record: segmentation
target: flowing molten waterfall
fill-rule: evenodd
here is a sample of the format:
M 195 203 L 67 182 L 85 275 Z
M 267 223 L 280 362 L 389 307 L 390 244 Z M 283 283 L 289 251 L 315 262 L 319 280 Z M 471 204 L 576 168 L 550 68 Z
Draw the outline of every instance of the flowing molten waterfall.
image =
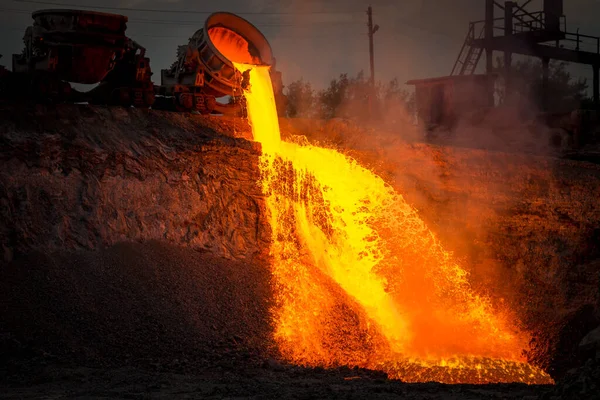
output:
M 234 63 L 241 72 L 250 70 L 250 86 L 245 93 L 248 115 L 254 137 L 264 147 L 261 165 L 262 181 L 273 233 L 271 253 L 276 302 L 273 312 L 276 342 L 284 358 L 301 365 L 324 366 L 348 365 L 386 370 L 390 377 L 410 382 L 433 381 L 452 383 L 523 382 L 528 383 L 552 383 L 551 378 L 541 370 L 527 364 L 521 356 L 529 337 L 515 329 L 507 314 L 495 309 L 487 298 L 474 292 L 469 283 L 467 273 L 440 244 L 412 207 L 377 175 L 336 150 L 281 141 L 271 81 L 268 67 Z

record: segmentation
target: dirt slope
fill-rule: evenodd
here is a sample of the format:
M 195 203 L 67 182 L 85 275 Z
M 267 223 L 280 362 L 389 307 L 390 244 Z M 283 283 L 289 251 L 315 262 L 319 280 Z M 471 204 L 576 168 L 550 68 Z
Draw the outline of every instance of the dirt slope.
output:
M 246 348 L 267 353 L 271 332 L 269 312 L 271 298 L 269 268 L 261 263 L 226 260 L 208 253 L 157 242 L 123 243 L 104 250 L 56 253 L 52 255 L 33 254 L 0 268 L 0 317 L 3 331 L 26 346 L 61 357 L 74 358 L 83 362 L 119 363 L 147 359 L 177 359 L 202 355 L 216 345 L 231 342 Z
M 256 182 L 259 178 L 258 161 L 261 146 L 242 138 L 248 134 L 248 125 L 240 120 L 232 120 L 147 110 L 64 105 L 0 109 L 0 257 L 9 260 L 34 250 L 50 252 L 68 249 L 93 249 L 129 240 L 165 240 L 211 251 L 229 258 L 249 258 L 261 252 L 269 241 L 270 231 L 265 221 L 262 194 Z

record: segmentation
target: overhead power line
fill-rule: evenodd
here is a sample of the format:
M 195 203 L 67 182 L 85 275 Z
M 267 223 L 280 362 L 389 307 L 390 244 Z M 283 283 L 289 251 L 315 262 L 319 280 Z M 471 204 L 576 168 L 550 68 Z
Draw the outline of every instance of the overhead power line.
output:
M 141 19 L 135 18 L 137 19 L 130 19 L 127 23 L 136 24 L 147 24 L 168 25 L 191 26 L 195 26 L 202 27 L 203 24 L 196 21 L 184 21 L 162 20 Z M 300 27 L 305 26 L 307 27 L 314 24 L 324 24 L 319 22 L 312 22 L 310 23 L 253 23 L 258 27 Z M 356 23 L 344 22 L 334 23 L 328 23 L 327 25 L 337 26 L 341 25 L 350 26 L 355 26 Z
M 350 26 L 354 26 L 356 22 L 346 21 L 336 21 L 332 22 L 326 21 L 312 21 L 308 22 L 302 21 L 297 22 L 267 23 L 254 23 L 254 25 L 264 27 L 299 27 L 313 25 L 319 25 L 338 26 L 343 25 Z M 142 18 L 131 18 L 127 21 L 132 24 L 141 23 L 154 24 L 177 25 L 199 26 L 203 23 L 197 21 L 181 20 L 162 20 Z M 32 11 L 18 9 L 4 8 L 0 8 L 0 11 L 5 11 L 20 14 L 28 15 L 32 13 Z
M 185 14 L 211 14 L 217 11 L 185 10 L 154 9 L 146 8 L 120 7 L 100 6 L 91 6 L 65 2 L 40 1 L 28 0 L 12 0 L 17 3 L 24 3 L 48 5 L 72 7 L 90 8 L 94 9 L 109 10 L 132 11 L 145 12 L 174 13 Z M 343 12 L 321 11 L 311 11 L 305 12 L 301 11 L 293 12 L 264 12 L 260 11 L 252 12 L 236 12 L 236 14 L 247 15 L 340 15 L 361 14 L 361 12 Z
M 267 23 L 253 23 L 254 25 L 262 27 L 300 27 L 315 24 L 342 26 L 341 25 L 353 26 L 357 22 L 351 21 L 319 21 L 299 22 Z M 130 18 L 129 22 L 133 24 L 141 23 L 175 25 L 181 25 L 200 26 L 201 23 L 194 21 L 160 20 L 140 18 Z M 401 24 L 417 29 L 425 33 L 439 36 L 445 39 L 453 39 L 448 33 L 444 33 L 424 28 L 414 24 L 407 20 L 401 20 Z M 69 3 L 42 2 L 26 0 L 14 0 L 15 2 L 22 3 L 51 4 L 55 5 L 76 6 L 76 5 Z M 30 14 L 33 12 L 28 10 L 9 8 L 0 8 L 1 11 L 7 11 L 22 14 Z M 89 6 L 82 6 L 82 7 L 102 9 L 108 9 L 129 10 L 126 8 L 97 7 Z M 183 11 L 165 10 L 169 12 L 186 13 L 188 11 Z M 195 11 L 195 13 L 210 14 L 213 12 L 206 12 Z M 267 15 L 271 13 L 254 13 L 254 15 Z M 134 11 L 142 11 L 145 9 L 138 9 L 130 8 Z M 282 15 L 290 15 L 294 13 L 282 13 Z M 279 13 L 273 13 L 273 15 L 279 15 Z M 341 15 L 339 12 L 335 14 Z
M 321 33 L 314 35 L 277 35 L 270 40 L 285 39 L 295 39 L 299 40 L 308 39 L 322 39 L 331 38 L 334 34 L 326 34 Z M 183 42 L 189 39 L 189 37 L 185 35 L 181 35 L 177 36 L 173 35 L 164 35 L 142 34 L 136 34 L 131 37 L 146 37 L 168 39 L 178 39 Z M 24 32 L 24 29 L 20 28 L 0 28 L 0 33 L 11 32 Z M 349 37 L 361 37 L 365 35 L 359 34 L 354 34 Z M 345 36 L 349 35 L 343 34 Z
M 300 21 L 296 22 L 268 23 L 255 22 L 254 25 L 265 28 L 269 27 L 299 27 L 315 25 L 342 26 L 354 26 L 356 22 L 336 21 L 332 22 L 326 21 Z M 149 19 L 150 18 L 130 18 L 128 22 L 132 24 L 156 24 L 167 25 L 196 26 L 201 27 L 201 23 L 195 21 L 183 20 Z M 407 20 L 401 20 L 401 24 L 414 28 L 426 33 L 442 37 L 449 41 L 455 41 L 449 34 L 430 30 L 413 24 Z M 0 11 L 4 11 L 19 14 L 30 15 L 33 11 L 21 9 L 0 7 Z M 41 3 L 45 4 L 50 2 L 41 2 L 25 0 L 14 0 L 20 3 Z M 393 36 L 411 37 L 405 33 L 402 33 L 392 31 Z M 154 37 L 162 37 L 166 38 L 169 36 L 151 36 Z M 59 3 L 51 2 L 53 4 L 67 4 L 65 3 Z M 302 37 L 299 34 L 292 37 Z M 98 8 L 90 6 L 87 8 Z M 310 37 L 316 37 L 311 35 Z

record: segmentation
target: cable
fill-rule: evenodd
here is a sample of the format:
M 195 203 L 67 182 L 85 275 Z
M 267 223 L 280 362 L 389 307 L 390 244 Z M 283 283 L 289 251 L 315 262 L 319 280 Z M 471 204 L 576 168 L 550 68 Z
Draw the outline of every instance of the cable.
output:
M 117 10 L 159 12 L 184 13 L 211 14 L 214 12 L 201 11 L 142 9 L 120 7 L 90 6 L 80 6 L 88 8 Z M 313 21 L 306 23 L 285 23 L 277 24 L 255 23 L 254 25 L 267 27 L 294 27 L 312 24 L 345 25 L 354 25 L 359 22 L 343 22 Z M 198 23 L 191 21 L 177 21 L 155 20 L 140 18 L 128 19 L 132 24 L 141 23 L 148 23 L 172 25 L 198 25 Z M 349 15 L 349 13 L 329 12 L 284 13 L 246 12 L 241 12 L 237 14 L 258 15 L 316 15 L 320 14 L 329 15 Z M 448 39 L 448 34 L 434 31 L 421 27 L 415 25 L 405 20 L 401 21 L 401 23 L 423 32 L 439 36 Z M 69 3 L 26 0 L 12 0 L 19 3 L 29 3 L 68 6 L 78 7 L 79 5 Z M 29 11 L 16 9 L 2 8 L 0 10 L 26 14 L 32 13 Z M 357 14 L 356 11 L 350 14 Z
M 356 22 L 346 21 L 333 22 L 323 21 L 310 21 L 312 22 L 284 23 L 254 23 L 254 25 L 264 27 L 301 27 L 316 24 L 314 25 L 323 24 L 337 26 L 343 25 L 356 26 Z M 160 20 L 141 18 L 128 19 L 128 23 L 137 24 L 146 24 L 176 25 L 197 26 L 201 25 L 196 21 L 187 21 L 165 20 Z M 6 11 L 21 14 L 31 14 L 30 11 L 18 9 L 0 8 L 1 11 Z
M 78 7 L 98 9 L 109 10 L 131 11 L 148 12 L 172 13 L 191 14 L 211 14 L 217 11 L 182 10 L 150 9 L 142 8 L 120 7 L 98 6 L 89 6 L 72 3 L 44 1 L 24 0 L 13 0 L 14 2 L 21 3 L 25 3 L 49 5 L 73 7 Z M 313 12 L 236 12 L 236 14 L 253 15 L 338 15 L 361 14 L 364 12 L 330 12 L 324 11 L 320 12 L 317 11 Z
M 308 40 L 321 39 L 332 38 L 328 35 L 302 36 L 284 36 L 278 35 L 272 39 L 271 38 L 271 42 L 281 39 L 292 40 Z M 162 35 L 140 34 L 136 34 L 131 36 L 133 38 L 144 37 L 166 39 L 177 39 L 183 43 L 189 39 L 189 37 L 185 35 L 178 36 L 170 35 Z M 6 29 L 0 29 L 0 32 L 4 33 L 9 32 L 24 32 L 24 29 L 12 28 Z M 357 38 L 359 36 L 352 36 Z
M 308 23 L 282 23 L 278 24 L 258 23 L 255 25 L 262 27 L 299 27 L 308 26 L 312 24 L 343 25 L 349 25 L 356 26 L 355 22 L 339 22 L 317 21 L 313 21 Z M 171 25 L 194 26 L 198 26 L 198 23 L 194 21 L 157 20 L 154 19 L 137 18 L 127 21 L 134 24 L 160 24 Z M 321 28 L 318 35 L 278 35 L 272 39 L 316 39 L 342 35 L 347 37 L 349 33 L 339 32 L 328 32 L 328 34 L 324 34 Z M 184 38 L 176 36 L 136 34 L 135 37 L 144 37 L 178 39 Z M 31 14 L 31 11 L 21 9 L 9 8 L 0 8 L 1 11 L 7 11 L 19 14 Z M 368 34 L 356 32 L 350 36 L 357 37 L 365 36 Z M 14 29 L 5 29 L 0 31 L 24 31 L 15 27 Z M 27 1 L 18 1 L 21 2 L 29 2 Z
M 328 32 L 330 33 L 317 32 L 317 35 L 303 35 L 285 34 L 283 35 L 279 34 L 274 36 L 271 40 L 284 39 L 312 39 L 325 38 L 329 37 L 342 35 L 345 37 L 362 37 L 367 35 L 366 33 L 362 34 L 357 32 L 349 35 L 348 33 L 340 32 Z M 130 37 L 142 37 L 165 38 L 170 38 L 183 40 L 187 40 L 190 38 L 185 35 L 176 36 L 172 35 L 158 35 L 138 34 L 134 34 Z M 25 28 L 16 28 L 6 27 L 0 30 L 0 32 L 25 32 Z
M 135 19 L 130 19 L 127 23 L 138 24 L 148 24 L 171 25 L 196 26 L 200 26 L 204 24 L 193 21 L 177 21 L 157 20 Z M 299 27 L 308 26 L 312 24 L 319 24 L 322 22 L 311 22 L 306 24 L 300 23 L 254 23 L 252 24 L 258 27 Z M 351 22 L 339 22 L 335 23 L 327 23 L 327 25 L 333 25 L 337 26 L 342 25 L 346 25 L 355 27 L 357 23 Z

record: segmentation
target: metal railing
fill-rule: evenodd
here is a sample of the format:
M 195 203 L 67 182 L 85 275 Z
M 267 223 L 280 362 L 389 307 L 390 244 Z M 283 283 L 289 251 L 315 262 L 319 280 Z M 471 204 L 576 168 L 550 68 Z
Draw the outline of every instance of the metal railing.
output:
M 580 51 L 588 51 L 582 49 L 582 44 L 593 48 L 596 53 L 600 55 L 600 37 L 593 36 L 581 34 L 577 31 L 576 33 L 569 32 L 565 32 L 566 36 L 564 40 L 568 42 L 575 42 L 575 50 Z M 591 39 L 588 41 L 585 39 Z
M 485 27 L 486 21 L 484 20 L 477 20 L 479 21 L 474 21 L 469 23 L 469 33 L 473 33 L 469 39 L 472 40 L 476 40 L 474 32 L 476 31 L 485 32 Z M 494 24 L 499 21 L 504 21 L 504 20 L 503 16 L 502 18 L 496 18 L 492 20 Z M 495 26 L 494 25 L 494 29 L 498 30 L 501 28 Z M 502 27 L 502 31 L 504 31 L 504 28 Z
M 522 12 L 513 14 L 513 18 L 517 19 L 518 22 L 515 23 L 513 33 L 521 33 L 526 32 L 547 30 L 548 28 L 546 25 L 547 15 L 543 10 L 538 12 L 526 13 Z M 558 30 L 565 33 L 567 29 L 565 15 L 558 18 Z
M 532 13 L 516 13 L 512 15 L 517 20 L 513 25 L 513 29 L 512 34 L 521 34 L 531 32 L 546 32 L 545 13 L 541 11 Z M 600 54 L 600 37 L 580 34 L 578 29 L 575 33 L 567 31 L 567 22 L 565 16 L 561 16 L 559 20 L 559 28 L 564 37 L 556 42 L 562 41 L 575 43 L 575 50 L 582 50 L 582 45 L 591 48 L 593 45 L 593 52 Z M 481 32 L 485 32 L 485 20 L 470 22 L 467 43 L 476 39 L 475 34 L 480 26 Z M 505 36 L 504 17 L 500 17 L 493 20 L 493 25 L 494 36 Z M 498 26 L 498 22 L 502 22 L 502 26 Z

